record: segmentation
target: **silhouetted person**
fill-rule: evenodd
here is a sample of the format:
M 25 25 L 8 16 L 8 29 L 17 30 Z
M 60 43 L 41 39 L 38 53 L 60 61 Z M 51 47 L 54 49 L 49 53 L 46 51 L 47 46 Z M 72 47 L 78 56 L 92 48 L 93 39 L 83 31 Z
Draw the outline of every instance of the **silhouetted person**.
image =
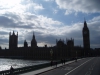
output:
M 11 65 L 10 71 L 10 75 L 15 75 L 13 74 L 14 70 L 13 67 Z
M 65 59 L 63 61 L 65 66 Z
M 57 68 L 57 61 L 55 63 Z
M 51 68 L 53 65 L 53 61 L 51 61 Z
M 77 58 L 75 58 L 76 63 L 77 62 Z
M 61 59 L 61 62 L 63 66 L 63 59 Z

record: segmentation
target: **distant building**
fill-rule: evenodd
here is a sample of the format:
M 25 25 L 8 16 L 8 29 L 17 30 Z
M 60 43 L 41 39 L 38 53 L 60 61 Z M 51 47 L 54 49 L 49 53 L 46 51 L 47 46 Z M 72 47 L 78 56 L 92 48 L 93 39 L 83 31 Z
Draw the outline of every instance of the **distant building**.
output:
M 68 55 L 67 53 L 68 57 L 72 57 L 76 56 L 76 53 L 74 49 L 74 39 L 71 38 L 71 39 L 67 41 L 67 51 Z
M 86 21 L 84 21 L 84 25 L 82 33 L 83 35 L 83 41 L 84 53 L 85 56 L 88 56 L 90 52 L 90 36 L 89 29 L 88 29 Z
M 18 31 L 16 36 L 13 30 L 13 32 L 12 35 L 10 31 L 9 36 L 9 49 L 16 49 L 18 44 Z
M 39 47 L 38 48 L 37 43 L 34 33 L 33 34 L 31 42 L 31 46 L 28 46 L 28 44 L 26 40 L 24 42 L 23 47 L 17 47 L 18 43 L 18 31 L 16 35 L 15 35 L 14 31 L 13 31 L 12 35 L 10 31 L 9 36 L 9 49 L 2 50 L 0 47 L 0 56 L 15 58 L 29 59 L 36 60 L 57 60 L 61 59 L 72 58 L 72 59 L 76 57 L 83 57 L 84 55 L 87 56 L 90 54 L 90 43 L 89 30 L 87 26 L 87 24 L 85 20 L 84 22 L 84 26 L 82 31 L 83 37 L 83 48 L 80 46 L 74 46 L 74 39 L 72 39 L 72 38 L 68 40 L 67 38 L 65 43 L 64 40 L 60 39 L 61 40 L 56 40 L 56 45 L 52 47 L 48 47 L 46 44 L 44 47 Z M 92 50 L 92 54 L 93 56 L 93 52 Z M 51 53 L 52 50 L 52 55 Z
M 31 46 L 32 48 L 36 48 L 37 46 L 37 41 L 36 41 L 34 33 L 33 32 L 33 36 L 31 42 Z
M 26 40 L 24 42 L 24 48 L 27 48 L 28 46 L 28 44 Z

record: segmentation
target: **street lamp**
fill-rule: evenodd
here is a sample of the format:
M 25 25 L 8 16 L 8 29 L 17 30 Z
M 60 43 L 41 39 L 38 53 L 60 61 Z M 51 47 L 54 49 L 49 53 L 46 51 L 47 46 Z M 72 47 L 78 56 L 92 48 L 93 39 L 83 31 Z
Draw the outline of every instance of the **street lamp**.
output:
M 76 63 L 77 61 L 77 50 L 76 52 Z
M 85 51 L 84 53 L 84 58 L 85 56 Z
M 77 50 L 76 52 L 76 59 L 77 57 Z
M 50 51 L 51 56 L 51 60 L 52 60 L 53 52 L 52 48 Z
M 89 58 L 89 54 L 88 52 L 88 56 Z

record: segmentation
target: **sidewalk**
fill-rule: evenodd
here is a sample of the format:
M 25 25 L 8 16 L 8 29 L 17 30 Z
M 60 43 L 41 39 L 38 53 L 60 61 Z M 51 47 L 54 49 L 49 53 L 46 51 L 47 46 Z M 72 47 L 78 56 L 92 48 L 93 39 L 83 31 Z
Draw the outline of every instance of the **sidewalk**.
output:
M 51 67 L 48 67 L 41 69 L 29 72 L 22 74 L 19 75 L 34 75 L 45 72 L 52 70 L 56 68 L 56 65 L 55 65 Z M 71 61 L 69 61 L 64 64 L 69 64 L 73 62 L 75 62 L 75 60 Z M 64 66 L 62 64 L 58 64 L 57 67 Z M 80 60 L 82 59 L 77 59 Z M 83 59 L 84 59 L 84 58 L 83 57 Z
M 48 71 L 56 68 L 55 64 L 54 66 L 50 67 L 48 67 L 41 69 L 29 72 L 22 74 L 19 75 L 34 75 Z M 74 62 L 76 60 L 72 61 L 69 61 L 64 64 L 68 64 Z M 63 66 L 62 65 L 62 64 L 58 64 L 57 67 Z

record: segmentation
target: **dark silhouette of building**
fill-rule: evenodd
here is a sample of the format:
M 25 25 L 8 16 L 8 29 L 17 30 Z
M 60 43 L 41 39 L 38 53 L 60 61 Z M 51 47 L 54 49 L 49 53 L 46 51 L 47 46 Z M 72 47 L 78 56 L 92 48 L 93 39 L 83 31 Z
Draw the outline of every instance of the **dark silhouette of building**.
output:
M 84 21 L 84 25 L 82 33 L 83 35 L 83 43 L 84 51 L 84 55 L 87 56 L 90 54 L 90 35 L 89 37 L 90 33 L 89 35 L 89 29 L 88 29 L 86 21 Z
M 24 42 L 24 48 L 27 48 L 28 46 L 28 44 L 26 40 Z
M 59 60 L 63 59 L 79 57 L 88 56 L 90 52 L 90 43 L 89 30 L 87 26 L 86 20 L 85 22 L 84 20 L 84 25 L 82 33 L 83 33 L 83 47 L 79 46 L 74 46 L 74 39 L 70 38 L 72 39 L 66 39 L 66 42 L 63 41 L 65 40 L 59 39 L 61 40 L 56 40 L 56 45 L 52 47 L 48 47 L 46 44 L 44 47 L 38 47 L 37 45 L 37 41 L 36 41 L 34 33 L 33 34 L 31 42 L 31 46 L 28 46 L 28 44 L 26 40 L 24 42 L 23 47 L 17 47 L 18 43 L 18 31 L 16 36 L 13 30 L 13 32 L 12 35 L 10 31 L 9 36 L 9 49 L 2 50 L 4 49 L 0 48 L 0 57 L 5 56 L 3 57 L 12 58 L 18 58 L 25 59 L 40 60 L 51 60 L 52 57 L 52 60 Z M 95 55 L 93 49 L 91 52 L 93 57 L 94 56 L 98 53 L 96 52 L 100 53 L 100 49 L 95 49 L 98 51 L 95 51 Z M 50 53 L 51 49 L 53 51 L 52 54 L 51 56 L 51 51 Z
M 59 39 L 61 40 L 56 40 L 57 53 L 57 58 L 61 59 L 66 57 L 64 56 L 67 55 L 67 47 L 65 43 L 64 44 L 64 40 L 63 40 Z
M 34 33 L 33 32 L 33 36 L 31 42 L 31 46 L 32 48 L 36 48 L 37 46 L 37 41 L 36 41 Z
M 9 49 L 16 49 L 18 44 L 18 31 L 16 36 L 13 30 L 13 32 L 12 35 L 10 31 L 9 36 Z
M 71 39 L 67 41 L 67 51 L 68 55 L 67 53 L 68 57 L 72 57 L 75 56 L 74 43 L 74 39 L 71 38 Z

